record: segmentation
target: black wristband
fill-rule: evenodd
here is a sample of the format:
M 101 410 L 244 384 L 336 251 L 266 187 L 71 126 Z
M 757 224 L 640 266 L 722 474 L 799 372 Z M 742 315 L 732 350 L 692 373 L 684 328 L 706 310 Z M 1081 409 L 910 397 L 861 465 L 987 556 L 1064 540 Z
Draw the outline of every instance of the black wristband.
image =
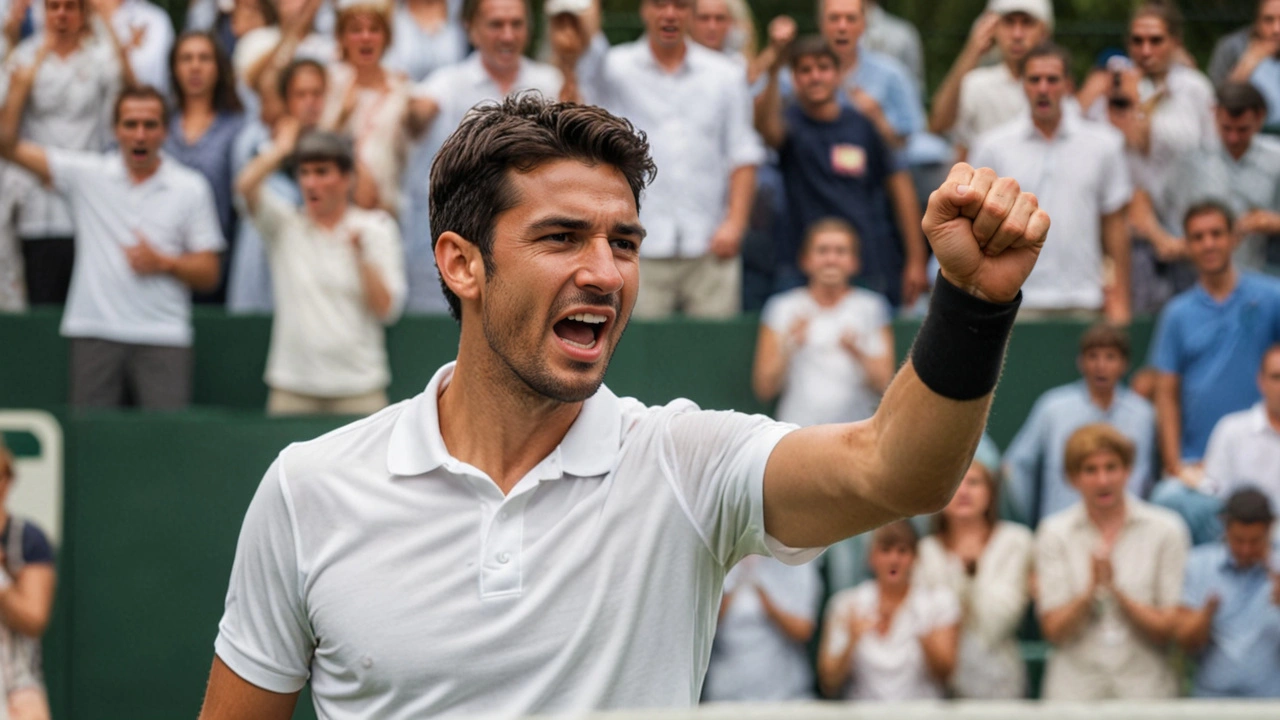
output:
M 996 303 L 983 300 L 960 290 L 939 273 L 931 297 L 928 312 L 916 337 L 910 356 L 916 373 L 927 387 L 942 396 L 961 401 L 983 397 L 994 390 L 1002 367 L 1007 343 L 1022 297 L 1021 293 L 1010 303 Z

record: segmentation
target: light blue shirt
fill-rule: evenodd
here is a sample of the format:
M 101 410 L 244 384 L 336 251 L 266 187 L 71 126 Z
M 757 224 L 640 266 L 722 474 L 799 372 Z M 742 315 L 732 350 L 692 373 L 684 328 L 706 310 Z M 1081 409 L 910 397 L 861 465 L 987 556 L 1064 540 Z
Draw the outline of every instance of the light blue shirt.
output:
M 1211 595 L 1217 594 L 1221 603 L 1212 621 L 1209 643 L 1197 658 L 1198 664 L 1193 680 L 1192 695 L 1199 697 L 1233 697 L 1280 698 L 1280 608 L 1271 602 L 1272 582 L 1266 566 L 1238 567 L 1224 544 L 1220 542 L 1194 548 L 1188 560 L 1180 605 L 1200 609 Z M 1271 552 L 1274 558 L 1280 548 L 1273 546 Z
M 1174 297 L 1162 311 L 1151 345 L 1149 364 L 1161 372 L 1179 375 L 1182 460 L 1195 462 L 1202 458 L 1213 426 L 1225 415 L 1248 408 L 1260 398 L 1256 378 L 1265 349 L 1280 340 L 1280 280 L 1242 271 L 1236 289 L 1221 304 L 1213 299 L 1200 284 Z
M 1155 412 L 1150 403 L 1124 386 L 1117 386 L 1110 408 L 1104 410 L 1091 401 L 1084 379 L 1049 390 L 1037 400 L 1024 424 L 1011 443 L 1004 456 L 1007 487 L 1014 507 L 1028 520 L 1047 517 L 1080 501 L 1079 494 L 1069 481 L 1065 471 L 1065 447 L 1072 433 L 1086 424 L 1102 422 L 1110 424 L 1131 440 L 1136 446 L 1134 466 L 1127 484 L 1128 493 L 1144 498 L 1151 479 L 1155 445 Z M 1039 500 L 1038 513 L 1031 512 L 1038 493 Z
M 1280 124 L 1280 60 L 1273 57 L 1269 57 L 1258 64 L 1249 78 L 1249 83 L 1255 87 L 1263 96 L 1267 103 L 1268 113 L 1266 124 L 1271 125 Z
M 246 220 L 237 224 L 235 241 L 227 281 L 227 311 L 233 314 L 273 313 L 274 309 L 273 287 L 264 245 L 257 230 L 242 207 L 241 214 Z M 232 159 L 233 177 L 238 177 L 250 161 L 271 143 L 270 132 L 259 120 L 245 125 L 232 147 Z M 272 192 L 296 205 L 302 205 L 302 194 L 293 177 L 281 170 L 266 178 L 263 189 Z

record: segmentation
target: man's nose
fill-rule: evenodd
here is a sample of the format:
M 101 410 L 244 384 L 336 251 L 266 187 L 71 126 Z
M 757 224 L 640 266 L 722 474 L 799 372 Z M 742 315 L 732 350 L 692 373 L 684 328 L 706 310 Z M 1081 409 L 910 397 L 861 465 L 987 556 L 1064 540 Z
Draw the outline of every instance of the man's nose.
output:
M 618 261 L 608 239 L 604 237 L 591 238 L 584 246 L 579 259 L 579 267 L 575 276 L 575 282 L 579 287 L 590 288 L 601 294 L 612 294 L 621 290 L 624 280 L 618 266 Z

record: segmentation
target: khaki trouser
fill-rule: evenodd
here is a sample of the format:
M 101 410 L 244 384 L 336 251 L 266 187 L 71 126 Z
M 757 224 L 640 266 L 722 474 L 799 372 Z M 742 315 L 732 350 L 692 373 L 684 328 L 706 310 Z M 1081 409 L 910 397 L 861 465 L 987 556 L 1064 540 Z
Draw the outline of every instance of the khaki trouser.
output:
M 326 414 L 335 415 L 369 415 L 387 406 L 388 402 L 384 389 L 353 396 L 337 397 L 321 397 L 302 394 L 271 387 L 267 405 L 267 414 L 271 416 L 306 415 Z
M 691 317 L 708 318 L 731 318 L 740 312 L 741 298 L 741 258 L 737 257 L 725 260 L 709 254 L 698 258 L 671 258 L 641 259 L 639 296 L 632 316 L 639 319 L 661 319 L 672 315 L 679 311 Z

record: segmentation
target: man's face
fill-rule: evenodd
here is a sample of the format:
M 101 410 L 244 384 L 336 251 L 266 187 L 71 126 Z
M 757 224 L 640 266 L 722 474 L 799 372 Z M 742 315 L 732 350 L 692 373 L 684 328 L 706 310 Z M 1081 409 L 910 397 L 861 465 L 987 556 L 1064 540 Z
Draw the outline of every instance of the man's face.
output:
M 126 164 L 131 170 L 145 172 L 154 168 L 159 161 L 159 151 L 166 137 L 166 129 L 163 120 L 163 107 L 160 101 L 152 98 L 130 98 L 124 100 L 121 104 L 115 130 L 116 139 L 125 159 Z
M 800 262 L 801 268 L 811 283 L 825 287 L 845 287 L 858 270 L 858 260 L 854 251 L 854 240 L 848 233 L 837 230 L 828 230 L 817 233 L 810 241 Z
M 822 55 L 800 57 L 793 66 L 793 82 L 798 97 L 805 106 L 816 106 L 830 102 L 835 96 L 839 82 L 838 72 L 835 62 L 829 57 Z
M 500 72 L 517 72 L 523 52 L 528 42 L 528 21 L 525 0 L 482 0 L 475 17 L 468 30 L 471 42 L 478 50 L 486 66 Z
M 865 30 L 865 18 L 862 0 L 825 0 L 819 20 L 820 32 L 827 42 L 841 58 L 851 57 L 856 53 L 859 40 Z
M 1077 474 L 1071 477 L 1071 482 L 1078 491 L 1087 507 L 1095 511 L 1111 511 L 1124 503 L 1124 493 L 1129 470 L 1124 464 L 1120 456 L 1109 450 L 1094 452 L 1086 458 Z
M 524 173 L 510 171 L 507 178 L 518 204 L 498 216 L 493 230 L 492 275 L 486 276 L 480 299 L 481 321 L 488 347 L 521 384 L 539 396 L 562 402 L 581 402 L 595 393 L 603 380 L 610 359 L 624 331 L 638 293 L 639 247 L 643 234 L 635 199 L 623 173 L 608 165 L 590 166 L 576 160 L 557 160 Z
M 1280 0 L 1266 0 L 1259 4 L 1258 13 L 1255 21 L 1254 32 L 1260 38 L 1268 41 L 1280 43 Z
M 1025 12 L 1013 12 L 1002 15 L 995 28 L 995 40 L 1005 61 L 1019 61 L 1033 48 L 1045 39 L 1046 31 L 1045 24 Z
M 298 167 L 297 177 L 307 213 L 314 218 L 330 218 L 340 215 L 345 210 L 351 187 L 351 174 L 342 172 L 337 163 L 331 160 L 303 162 Z
M 1259 373 L 1258 384 L 1265 408 L 1272 418 L 1280 418 L 1280 350 L 1270 350 L 1264 357 Z
M 1170 68 L 1177 44 L 1169 34 L 1167 28 L 1161 19 L 1151 16 L 1140 16 L 1132 22 L 1129 40 L 1129 53 L 1135 64 L 1148 76 L 1163 76 Z
M 674 48 L 681 46 L 684 42 L 685 35 L 690 29 L 692 22 L 694 0 L 642 0 L 640 11 L 648 37 L 657 47 Z
M 1043 123 L 1056 123 L 1061 119 L 1061 99 L 1067 94 L 1066 69 L 1060 57 L 1037 57 L 1027 62 L 1023 76 L 1024 90 L 1030 103 L 1033 120 Z
M 196 35 L 188 38 L 181 43 L 175 56 L 174 69 L 178 84 L 187 98 L 203 95 L 212 91 L 218 79 L 218 69 L 213 46 L 208 38 Z
M 318 125 L 323 114 L 325 102 L 326 80 L 322 72 L 314 68 L 304 68 L 296 71 L 288 86 L 285 100 L 287 113 L 298 120 L 303 129 L 312 129 Z
M 1186 241 L 1190 258 L 1200 275 L 1216 275 L 1226 271 L 1230 266 L 1234 243 L 1226 218 L 1216 212 L 1205 212 L 1194 216 L 1186 223 Z
M 84 9 L 82 3 L 86 0 L 45 0 L 45 20 L 47 28 L 55 34 L 61 36 L 78 35 L 84 27 Z
M 1128 369 L 1128 363 L 1123 354 L 1116 347 L 1094 347 L 1083 351 L 1078 360 L 1079 369 L 1090 390 L 1102 394 L 1107 394 L 1114 390 L 1120 379 Z
M 1224 147 L 1232 157 L 1239 159 L 1247 152 L 1255 135 L 1262 130 L 1265 120 L 1265 114 L 1255 111 L 1245 111 L 1234 117 L 1224 109 L 1220 107 L 1215 110 L 1215 118 L 1220 138 Z
M 717 51 L 723 51 L 729 31 L 732 27 L 733 21 L 728 4 L 725 0 L 697 0 L 694 12 L 691 34 L 692 38 L 701 45 Z
M 1225 524 L 1224 539 L 1234 561 L 1240 568 L 1247 568 L 1259 565 L 1265 566 L 1268 561 L 1271 537 L 1271 523 L 1246 523 L 1229 521 Z
M 388 39 L 386 29 L 381 20 L 370 13 L 361 13 L 348 21 L 344 26 L 340 38 L 340 44 L 344 58 L 354 66 L 375 66 L 379 63 L 386 48 Z

